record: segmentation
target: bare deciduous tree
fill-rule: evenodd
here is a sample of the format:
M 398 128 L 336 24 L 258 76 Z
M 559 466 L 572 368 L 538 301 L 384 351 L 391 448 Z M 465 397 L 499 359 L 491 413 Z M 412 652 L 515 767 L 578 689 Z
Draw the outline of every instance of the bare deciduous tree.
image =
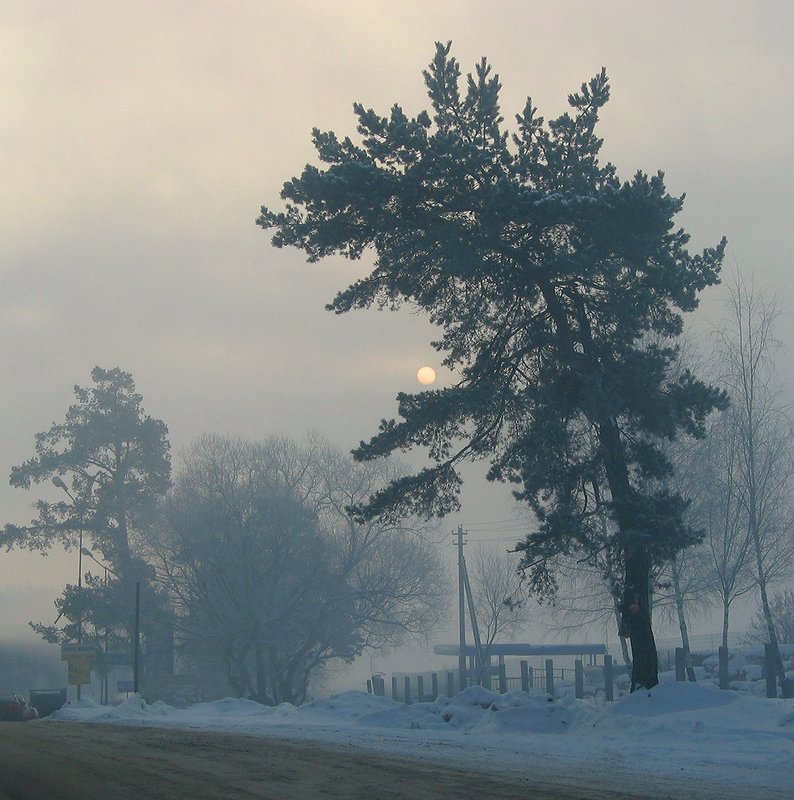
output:
M 731 290 L 728 322 L 718 332 L 718 353 L 725 370 L 722 378 L 731 395 L 731 407 L 727 413 L 736 435 L 736 455 L 735 486 L 744 512 L 754 571 L 769 641 L 774 650 L 776 670 L 782 687 L 785 675 L 769 598 L 769 585 L 789 570 L 794 549 L 791 496 L 794 480 L 794 460 L 792 453 L 794 434 L 779 384 L 775 361 L 779 345 L 774 336 L 774 327 L 778 312 L 775 305 L 749 284 L 737 277 Z
M 516 562 L 513 554 L 496 546 L 481 544 L 474 552 L 471 564 L 472 591 L 483 648 L 484 663 L 490 664 L 490 648 L 498 638 L 513 635 L 529 622 L 531 611 L 528 603 L 518 601 L 522 581 L 516 567 Z
M 751 557 L 751 538 L 741 486 L 739 464 L 739 433 L 729 412 L 720 415 L 711 421 L 707 439 L 694 445 L 688 475 L 691 501 L 690 516 L 693 524 L 705 531 L 704 545 L 710 572 L 709 588 L 717 598 L 721 609 L 723 646 L 728 646 L 730 612 L 734 602 L 754 589 L 756 585 Z
M 794 644 L 794 591 L 785 588 L 782 592 L 775 593 L 770 601 L 770 607 L 778 636 L 781 642 L 789 645 Z M 748 643 L 754 643 L 767 642 L 767 623 L 764 615 L 761 611 L 752 619 L 750 632 L 746 638 Z
M 311 676 L 332 659 L 350 661 L 366 649 L 381 649 L 398 643 L 406 634 L 425 635 L 443 611 L 447 588 L 444 571 L 435 547 L 420 528 L 374 520 L 359 524 L 346 508 L 362 500 L 390 478 L 369 465 L 362 470 L 324 442 L 314 439 L 303 447 L 282 438 L 257 444 L 208 436 L 197 441 L 184 458 L 184 466 L 166 503 L 163 526 L 148 545 L 161 579 L 174 598 L 184 643 L 194 652 L 224 664 L 229 685 L 236 692 L 269 704 L 304 701 Z
M 586 560 L 569 557 L 559 559 L 556 566 L 557 585 L 554 603 L 550 608 L 550 614 L 543 624 L 544 628 L 553 634 L 563 634 L 566 638 L 575 632 L 603 625 L 607 631 L 612 622 L 616 623 L 623 662 L 630 667 L 631 663 L 628 637 L 621 635 L 622 566 L 620 553 L 606 546 Z M 605 515 L 601 515 L 599 521 L 604 530 L 604 540 L 607 540 L 609 522 Z

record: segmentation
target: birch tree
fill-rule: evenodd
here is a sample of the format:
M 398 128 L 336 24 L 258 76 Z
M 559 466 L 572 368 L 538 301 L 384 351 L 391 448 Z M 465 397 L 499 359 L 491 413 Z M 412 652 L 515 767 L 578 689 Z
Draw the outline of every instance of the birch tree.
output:
M 773 333 L 779 309 L 752 284 L 737 277 L 731 288 L 728 320 L 718 332 L 718 354 L 725 367 L 723 379 L 731 398 L 729 418 L 736 437 L 736 458 L 735 481 L 737 496 L 744 512 L 755 582 L 779 681 L 782 688 L 785 675 L 774 618 L 770 605 L 769 586 L 789 570 L 794 553 L 792 492 L 794 488 L 794 432 L 783 397 L 776 366 L 776 355 L 780 347 Z

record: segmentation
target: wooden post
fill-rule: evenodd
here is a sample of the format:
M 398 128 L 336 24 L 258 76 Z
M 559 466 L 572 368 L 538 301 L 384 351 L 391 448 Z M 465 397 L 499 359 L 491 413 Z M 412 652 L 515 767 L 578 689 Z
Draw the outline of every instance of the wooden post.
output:
M 374 692 L 373 691 L 373 683 L 371 679 L 367 679 L 366 683 L 367 687 L 367 691 L 371 696 Z
M 722 690 L 729 690 L 729 653 L 728 648 L 724 646 L 720 646 L 718 652 L 718 668 L 719 688 Z
M 411 704 L 411 694 L 410 677 L 405 675 L 404 680 L 404 702 L 407 704 Z
M 454 678 L 454 671 L 447 671 L 447 696 L 451 698 L 455 695 Z
M 675 647 L 675 664 L 676 682 L 686 682 L 686 661 L 684 647 Z
M 575 662 L 575 697 L 581 700 L 584 696 L 584 673 L 582 660 L 578 659 Z
M 520 660 L 521 678 L 521 683 L 522 691 L 528 692 L 530 687 L 529 678 L 528 662 L 525 660 Z
M 499 683 L 499 692 L 503 694 L 507 693 L 507 688 L 506 667 L 505 663 L 504 656 L 499 656 L 498 661 Z
M 425 699 L 424 696 L 424 684 L 422 675 L 417 675 L 417 688 L 418 702 L 423 703 Z
M 391 692 L 393 700 L 398 700 L 398 682 L 396 676 L 392 676 L 391 681 Z
M 546 693 L 553 697 L 554 695 L 554 686 L 553 663 L 553 659 L 545 659 L 546 685 Z
M 604 656 L 604 664 L 603 666 L 604 676 L 605 701 L 614 701 L 613 672 L 613 665 L 612 656 L 608 654 Z
M 135 606 L 134 629 L 133 654 L 133 691 L 137 694 L 140 688 L 139 656 L 140 646 L 140 581 L 135 583 Z
M 534 687 L 534 667 L 530 666 L 528 668 L 528 673 L 529 687 L 532 688 Z
M 766 694 L 767 698 L 773 698 L 777 697 L 777 688 L 775 664 L 774 653 L 774 647 L 769 643 L 765 643 L 764 666 L 764 674 L 766 682 Z
M 438 698 L 439 694 L 439 688 L 438 673 L 434 671 L 431 675 L 432 693 L 432 700 L 434 701 Z

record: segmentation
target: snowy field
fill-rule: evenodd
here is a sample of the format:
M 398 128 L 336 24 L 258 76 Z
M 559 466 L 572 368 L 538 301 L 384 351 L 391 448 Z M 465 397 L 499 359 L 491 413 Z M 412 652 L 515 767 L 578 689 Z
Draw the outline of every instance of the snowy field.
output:
M 317 741 L 424 760 L 452 768 L 463 767 L 530 779 L 577 773 L 580 781 L 592 779 L 594 785 L 630 788 L 633 780 L 656 781 L 663 788 L 665 781 L 722 784 L 748 798 L 766 797 L 794 798 L 794 699 L 768 699 L 743 691 L 720 691 L 710 685 L 665 682 L 650 691 L 640 691 L 609 704 L 592 699 L 577 700 L 563 690 L 553 702 L 540 692 L 499 694 L 473 686 L 453 698 L 407 706 L 394 700 L 351 691 L 296 707 L 286 704 L 271 709 L 249 700 L 228 699 L 177 709 L 158 701 L 148 706 L 138 695 L 115 707 L 104 707 L 85 700 L 65 706 L 52 719 L 123 725 L 175 727 Z M 694 793 L 694 797 L 720 797 L 712 793 Z

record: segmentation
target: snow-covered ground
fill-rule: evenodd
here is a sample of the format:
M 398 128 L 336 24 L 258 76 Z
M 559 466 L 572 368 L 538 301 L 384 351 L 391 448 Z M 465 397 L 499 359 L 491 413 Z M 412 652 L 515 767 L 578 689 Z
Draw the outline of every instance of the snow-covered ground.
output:
M 625 788 L 638 776 L 647 782 L 693 780 L 741 788 L 742 796 L 794 798 L 794 700 L 768 699 L 742 691 L 721 691 L 708 685 L 664 682 L 650 691 L 640 691 L 609 704 L 592 699 L 577 700 L 564 691 L 552 701 L 539 690 L 501 695 L 475 686 L 450 699 L 408 705 L 353 690 L 297 707 L 286 704 L 271 709 L 249 700 L 226 699 L 178 710 L 159 701 L 148 705 L 137 695 L 114 707 L 104 707 L 87 700 L 65 706 L 52 719 L 114 724 L 177 727 L 317 741 L 378 751 L 390 756 L 404 756 L 529 779 L 526 775 L 543 773 L 544 778 L 576 772 L 582 782 L 591 776 L 595 784 Z

